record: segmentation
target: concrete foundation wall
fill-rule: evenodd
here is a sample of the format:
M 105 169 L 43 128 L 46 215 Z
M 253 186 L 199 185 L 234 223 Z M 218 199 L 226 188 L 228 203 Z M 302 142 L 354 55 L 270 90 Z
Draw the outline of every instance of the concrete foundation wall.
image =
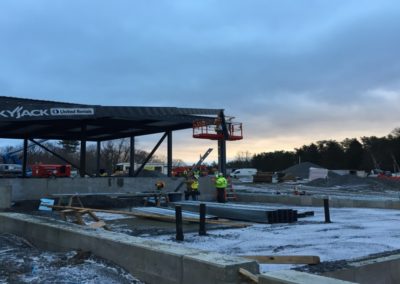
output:
M 163 191 L 173 192 L 185 178 L 166 178 L 138 177 L 134 178 L 128 177 L 112 177 L 90 178 L 83 178 L 77 177 L 75 178 L 7 178 L 0 179 L 0 188 L 5 186 L 12 188 L 12 201 L 35 200 L 48 196 L 50 194 L 59 194 L 92 193 L 96 194 L 101 193 L 132 193 L 155 190 L 155 185 L 156 181 L 161 180 L 165 181 L 166 186 Z M 214 185 L 211 177 L 201 177 L 199 181 L 199 189 L 201 193 L 199 199 L 203 201 L 210 201 L 215 200 L 216 196 Z M 187 186 L 182 185 L 179 192 L 183 193 Z
M 349 264 L 349 268 L 344 269 L 331 272 L 327 272 L 323 274 L 325 276 L 354 282 L 364 284 L 374 284 L 378 283 L 383 284 L 393 284 L 400 283 L 400 254 L 385 257 L 370 259 L 365 261 L 353 262 Z
M 301 206 L 316 206 L 320 207 L 323 206 L 323 197 L 301 196 L 273 195 L 250 194 L 248 193 L 237 193 L 237 197 L 239 202 L 247 202 L 270 203 L 278 203 L 290 205 Z M 400 209 L 400 201 L 390 200 L 363 200 L 347 199 L 329 198 L 329 203 L 330 207 L 344 207 L 367 208 L 396 209 Z
M 109 260 L 124 268 L 141 280 L 150 283 L 164 284 L 183 283 L 199 284 L 208 283 L 240 283 L 239 268 L 243 268 L 255 273 L 259 272 L 257 262 L 242 258 L 223 255 L 215 253 L 186 248 L 179 244 L 173 245 L 144 239 L 127 235 L 105 231 L 101 229 L 92 229 L 73 224 L 47 218 L 15 213 L 8 213 L 2 212 L 0 216 L 0 232 L 15 234 L 25 238 L 40 248 L 49 250 L 62 251 L 81 249 L 85 251 L 90 251 L 96 255 Z
M 258 284 L 323 284 L 350 284 L 355 282 L 349 282 L 317 275 L 291 270 L 284 270 L 280 271 L 274 271 L 260 276 Z
M 10 208 L 11 204 L 12 189 L 11 186 L 0 186 L 0 210 Z

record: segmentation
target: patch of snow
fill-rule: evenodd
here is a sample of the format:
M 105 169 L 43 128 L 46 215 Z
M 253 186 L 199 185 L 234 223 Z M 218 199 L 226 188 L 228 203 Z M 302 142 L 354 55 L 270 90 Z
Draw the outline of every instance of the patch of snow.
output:
M 185 241 L 180 243 L 188 247 L 232 255 L 315 255 L 320 257 L 321 261 L 328 261 L 348 259 L 366 256 L 370 254 L 399 249 L 400 226 L 394 225 L 400 223 L 400 211 L 394 210 L 347 208 L 330 208 L 331 223 L 324 223 L 324 213 L 323 208 L 303 207 L 297 207 L 302 210 L 314 211 L 315 215 L 300 220 L 296 223 L 288 224 L 256 224 L 246 228 L 209 231 L 207 236 L 200 236 L 196 233 L 185 233 Z M 262 272 L 293 267 L 295 265 L 279 265 L 261 264 L 260 268 Z M 165 235 L 161 236 L 149 236 L 149 238 L 170 243 L 175 243 L 175 235 Z
M 95 212 L 96 215 L 99 219 L 104 220 L 113 220 L 124 219 L 131 218 L 133 217 L 129 215 L 119 214 L 110 213 L 102 212 Z

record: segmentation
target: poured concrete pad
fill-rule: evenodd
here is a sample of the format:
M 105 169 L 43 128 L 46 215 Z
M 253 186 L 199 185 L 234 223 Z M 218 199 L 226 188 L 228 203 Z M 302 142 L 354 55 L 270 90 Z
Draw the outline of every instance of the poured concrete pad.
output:
M 52 219 L 17 213 L 0 213 L 0 232 L 12 233 L 23 237 L 41 248 L 62 251 L 80 249 L 93 252 L 94 254 L 111 261 L 126 269 L 141 280 L 150 283 L 239 283 L 240 277 L 238 272 L 239 268 L 243 268 L 258 274 L 258 264 L 254 261 L 250 261 L 243 258 L 223 255 L 216 253 L 187 248 L 177 244 L 169 244 L 106 231 L 99 229 L 93 229 Z

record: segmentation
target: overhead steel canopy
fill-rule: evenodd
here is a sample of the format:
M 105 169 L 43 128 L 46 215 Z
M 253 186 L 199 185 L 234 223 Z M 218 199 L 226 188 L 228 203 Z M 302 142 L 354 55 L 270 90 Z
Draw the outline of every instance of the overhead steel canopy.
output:
M 192 128 L 193 122 L 200 119 L 212 121 L 222 113 L 223 109 L 209 109 L 162 107 L 140 107 L 88 105 L 19 98 L 0 96 L 0 138 L 23 139 L 81 140 L 92 141 L 100 141 L 151 134 L 184 129 Z

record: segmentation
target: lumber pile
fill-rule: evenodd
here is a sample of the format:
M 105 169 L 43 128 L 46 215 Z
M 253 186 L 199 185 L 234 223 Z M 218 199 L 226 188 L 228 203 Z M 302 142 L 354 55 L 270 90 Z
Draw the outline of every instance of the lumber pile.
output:
M 110 230 L 110 229 L 103 220 L 100 220 L 92 210 L 87 208 L 73 207 L 68 206 L 66 209 L 63 209 L 59 211 L 61 219 L 62 219 L 67 222 L 68 218 L 67 216 L 71 216 L 75 218 L 74 224 L 75 223 L 76 223 L 80 225 L 86 225 L 86 224 L 83 219 L 84 214 L 88 214 L 95 222 L 88 225 L 92 228 L 103 228 L 106 230 Z

